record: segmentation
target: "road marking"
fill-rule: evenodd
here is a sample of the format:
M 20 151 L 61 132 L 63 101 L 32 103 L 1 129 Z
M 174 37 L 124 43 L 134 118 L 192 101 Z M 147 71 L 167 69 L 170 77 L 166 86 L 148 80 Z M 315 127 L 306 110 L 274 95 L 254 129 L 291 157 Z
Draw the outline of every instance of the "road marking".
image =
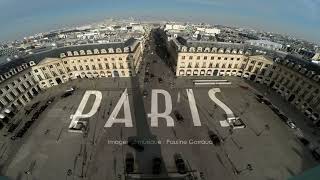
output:
M 91 90 L 87 90 L 89 91 L 86 91 L 75 114 L 73 115 L 71 115 L 72 120 L 69 126 L 69 128 L 75 128 L 79 120 L 79 119 L 84 118 L 88 118 L 94 115 L 97 111 L 100 105 L 102 98 L 102 93 L 99 91 Z M 91 109 L 89 113 L 85 114 L 82 114 L 83 111 L 86 105 L 88 100 L 91 95 L 93 95 L 95 96 L 95 100 Z
M 151 127 L 158 127 L 158 118 L 162 118 L 166 120 L 168 128 L 169 127 L 173 127 L 174 125 L 174 121 L 170 114 L 172 110 L 172 102 L 170 94 L 166 91 L 161 89 L 154 89 L 152 90 L 151 107 L 151 113 L 147 115 L 150 119 L 151 117 Z M 158 110 L 158 94 L 160 94 L 164 95 L 165 99 L 165 110 L 163 113 L 159 113 Z
M 212 100 L 220 107 L 225 111 L 227 118 L 227 119 L 231 118 L 235 118 L 235 116 L 231 109 L 216 97 L 215 95 L 217 92 L 221 92 L 220 88 L 213 88 L 209 90 L 208 94 L 211 99 Z M 227 120 L 222 120 L 224 121 L 220 121 L 220 125 L 223 127 L 225 127 L 229 126 L 229 122 L 228 124 Z
M 109 118 L 106 123 L 104 127 L 113 127 L 111 126 L 115 123 L 124 123 L 125 125 L 125 127 L 133 127 L 131 112 L 130 108 L 128 95 L 127 90 L 126 88 L 125 90 L 122 94 L 114 109 L 109 117 Z M 122 106 L 124 106 L 124 118 L 116 118 Z
M 230 108 L 221 101 L 215 96 L 215 93 L 220 92 L 221 92 L 220 88 L 213 88 L 209 90 L 208 94 L 211 99 L 220 107 L 224 110 L 227 116 L 227 118 L 233 118 L 235 117 L 234 114 Z
M 194 96 L 193 91 L 192 89 L 186 89 L 189 102 L 190 109 L 194 125 L 195 126 L 201 126 L 201 123 L 198 111 L 195 100 Z

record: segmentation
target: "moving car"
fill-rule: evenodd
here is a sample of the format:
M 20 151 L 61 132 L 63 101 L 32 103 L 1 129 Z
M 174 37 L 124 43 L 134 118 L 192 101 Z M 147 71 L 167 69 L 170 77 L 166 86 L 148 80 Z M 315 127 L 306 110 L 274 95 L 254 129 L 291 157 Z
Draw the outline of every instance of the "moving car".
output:
M 158 80 L 159 83 L 162 83 L 163 81 L 163 79 L 159 77 Z
M 182 154 L 175 154 L 174 157 L 175 164 L 177 169 L 178 173 L 182 174 L 186 174 L 187 170 L 185 163 L 181 155 Z

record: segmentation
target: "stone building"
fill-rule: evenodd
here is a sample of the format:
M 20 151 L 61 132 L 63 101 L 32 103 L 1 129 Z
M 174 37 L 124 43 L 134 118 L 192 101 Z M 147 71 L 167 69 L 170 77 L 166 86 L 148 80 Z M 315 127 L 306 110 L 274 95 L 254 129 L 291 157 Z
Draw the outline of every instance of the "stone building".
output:
M 320 67 L 310 62 L 288 55 L 282 55 L 269 52 L 251 45 L 231 43 L 204 42 L 192 41 L 187 41 L 181 38 L 177 38 L 170 41 L 169 44 L 171 57 L 170 64 L 173 68 L 177 76 L 235 76 L 247 79 L 264 84 L 275 90 L 283 97 L 302 111 L 306 113 L 308 117 L 315 119 L 319 119 L 320 107 Z
M 37 65 L 32 67 L 32 72 L 36 80 L 39 82 L 40 88 L 44 89 L 58 84 L 67 82 L 71 79 L 82 78 L 92 78 L 115 77 L 126 77 L 135 76 L 139 69 L 141 61 L 142 46 L 140 42 L 135 40 L 131 40 L 124 43 L 119 43 L 79 46 L 75 46 L 67 49 L 61 50 L 59 57 L 51 58 L 46 58 L 39 62 Z
M 0 74 L 1 72 L 0 79 L 0 117 L 4 117 L 6 113 L 4 112 L 12 111 L 16 110 L 26 105 L 35 96 L 39 93 L 40 89 L 37 82 L 34 78 L 31 72 L 31 68 L 34 64 L 33 60 L 29 62 L 24 62 L 20 64 L 12 62 L 4 62 L 0 66 Z
M 139 70 L 142 57 L 142 46 L 141 42 L 135 39 L 130 39 L 122 43 L 96 44 L 83 45 L 58 48 L 46 51 L 25 56 L 22 58 L 17 58 L 10 61 L 4 61 L 0 62 L 0 118 L 6 116 L 6 112 L 12 112 L 17 110 L 24 106 L 43 89 L 45 89 L 61 83 L 64 83 L 71 79 L 82 78 L 124 77 L 134 76 Z

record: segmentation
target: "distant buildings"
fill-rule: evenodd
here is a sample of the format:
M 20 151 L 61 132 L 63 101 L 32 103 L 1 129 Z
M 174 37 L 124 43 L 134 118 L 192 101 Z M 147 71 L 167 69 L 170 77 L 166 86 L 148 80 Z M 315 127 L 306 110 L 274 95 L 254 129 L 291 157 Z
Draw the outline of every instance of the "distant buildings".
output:
M 278 50 L 282 49 L 283 45 L 282 47 L 282 44 L 277 43 L 266 40 L 249 40 L 247 41 L 246 42 L 246 43 L 254 46 L 257 46 L 272 50 Z
M 195 29 L 197 29 L 197 32 L 201 32 L 205 34 L 203 35 L 213 35 L 220 34 L 221 30 L 216 28 L 206 28 L 200 27 L 202 28 L 199 27 Z
M 178 31 L 176 32 L 182 31 L 186 29 L 186 26 L 185 25 L 177 24 L 166 24 L 165 27 L 164 31 L 165 30 Z
M 316 53 L 315 54 L 312 58 L 313 61 L 320 61 L 320 51 Z

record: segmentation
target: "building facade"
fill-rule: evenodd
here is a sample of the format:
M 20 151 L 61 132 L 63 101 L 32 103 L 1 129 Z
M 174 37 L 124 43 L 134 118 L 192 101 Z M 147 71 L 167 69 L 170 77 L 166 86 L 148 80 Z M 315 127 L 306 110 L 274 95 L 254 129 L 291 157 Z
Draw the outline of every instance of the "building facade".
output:
M 130 39 L 125 42 L 121 43 L 95 44 L 58 48 L 43 52 L 4 62 L 0 66 L 0 119 L 6 116 L 6 112 L 10 112 L 18 110 L 26 105 L 35 96 L 40 93 L 41 89 L 45 89 L 61 83 L 64 83 L 71 79 L 82 78 L 122 77 L 127 77 L 134 76 L 139 70 L 142 59 L 142 46 L 141 42 L 135 39 Z
M 284 98 L 303 112 L 307 110 L 311 112 L 309 116 L 315 115 L 319 121 L 320 107 L 320 67 L 316 65 L 301 59 L 297 60 L 290 56 L 276 57 L 258 49 L 255 49 L 249 45 L 237 44 L 198 42 L 186 41 L 177 39 L 173 39 L 170 43 L 170 53 L 173 58 L 170 63 L 173 64 L 176 76 L 236 76 L 264 84 L 275 90 Z
M 142 45 L 137 40 L 128 46 L 122 46 L 119 44 L 111 44 L 107 47 L 102 47 L 98 48 L 93 46 L 85 49 L 80 46 L 73 50 L 74 51 L 61 52 L 60 57 L 56 58 L 46 58 L 38 63 L 38 64 L 32 67 L 32 73 L 37 82 L 39 82 L 40 89 L 45 89 L 69 81 L 70 79 L 85 78 L 93 78 L 116 77 L 126 77 L 135 76 L 139 69 L 142 58 Z
M 37 82 L 34 78 L 31 72 L 31 68 L 34 64 L 33 60 L 28 63 L 23 63 L 20 65 L 13 68 L 7 69 L 1 69 L 2 73 L 0 76 L 0 113 L 2 118 L 5 114 L 4 111 L 8 110 L 13 111 L 18 109 L 24 106 L 36 96 L 40 92 L 40 88 Z
M 272 50 L 279 50 L 283 48 L 282 44 L 276 43 L 271 41 L 265 40 L 249 40 L 245 42 L 253 46 L 256 46 Z

